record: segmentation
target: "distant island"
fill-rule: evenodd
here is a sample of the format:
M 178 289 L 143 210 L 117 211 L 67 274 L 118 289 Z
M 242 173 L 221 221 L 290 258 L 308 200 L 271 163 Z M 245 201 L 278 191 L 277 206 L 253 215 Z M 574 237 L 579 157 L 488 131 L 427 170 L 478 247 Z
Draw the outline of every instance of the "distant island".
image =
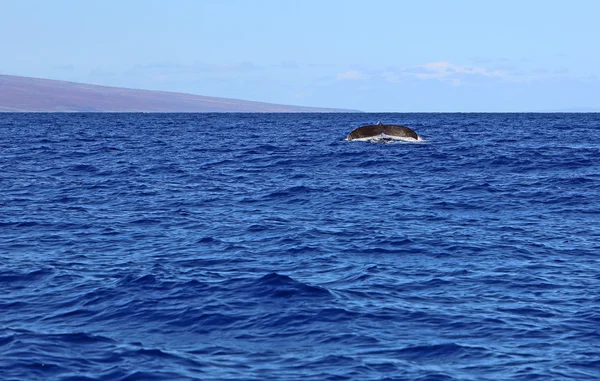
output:
M 76 83 L 72 82 L 6 75 L 0 75 L 0 112 L 284 112 L 359 112 L 354 110 L 298 106 L 275 104 L 235 99 L 214 97 L 172 92 L 132 89 Z

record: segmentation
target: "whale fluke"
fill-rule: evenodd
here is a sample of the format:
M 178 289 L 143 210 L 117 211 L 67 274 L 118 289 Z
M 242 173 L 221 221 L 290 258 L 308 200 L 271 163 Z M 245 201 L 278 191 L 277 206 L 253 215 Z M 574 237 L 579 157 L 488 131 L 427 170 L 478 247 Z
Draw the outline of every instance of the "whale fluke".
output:
M 379 122 L 375 125 L 366 125 L 355 129 L 349 134 L 346 140 L 364 139 L 382 137 L 387 137 L 393 139 L 394 137 L 407 138 L 412 138 L 419 141 L 419 137 L 417 133 L 408 127 L 400 125 L 386 125 Z

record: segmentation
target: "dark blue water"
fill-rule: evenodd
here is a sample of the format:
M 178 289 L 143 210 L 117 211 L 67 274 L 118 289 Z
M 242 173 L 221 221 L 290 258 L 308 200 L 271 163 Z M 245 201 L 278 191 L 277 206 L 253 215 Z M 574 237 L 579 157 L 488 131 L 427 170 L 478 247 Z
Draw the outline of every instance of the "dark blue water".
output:
M 0 380 L 600 380 L 600 114 L 0 114 Z M 354 127 L 378 121 L 407 124 L 428 142 L 380 144 L 342 140 Z

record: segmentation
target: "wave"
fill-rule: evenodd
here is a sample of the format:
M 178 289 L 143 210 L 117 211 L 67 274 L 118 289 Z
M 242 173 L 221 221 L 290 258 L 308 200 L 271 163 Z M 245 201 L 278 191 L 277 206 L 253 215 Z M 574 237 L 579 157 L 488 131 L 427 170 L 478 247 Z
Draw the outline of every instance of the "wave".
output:
M 348 144 L 340 139 L 352 125 L 363 125 L 365 114 L 207 114 L 124 115 L 0 114 L 0 206 L 0 380 L 249 379 L 360 380 L 596 379 L 598 328 L 598 239 L 599 160 L 597 118 L 588 115 L 500 114 L 413 114 L 373 115 L 368 118 L 399 121 L 415 127 L 433 144 Z M 556 125 L 564 132 L 557 140 Z

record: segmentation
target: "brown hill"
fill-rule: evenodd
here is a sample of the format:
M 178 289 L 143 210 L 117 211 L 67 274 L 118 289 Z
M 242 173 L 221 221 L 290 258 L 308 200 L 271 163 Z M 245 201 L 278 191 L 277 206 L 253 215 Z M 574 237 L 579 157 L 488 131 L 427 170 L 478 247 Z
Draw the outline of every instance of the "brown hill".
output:
M 212 97 L 173 92 L 142 90 L 84 84 L 71 82 L 5 75 L 0 75 L 0 112 L 349 112 L 354 110 L 333 109 L 312 107 L 292 106 L 225 98 Z

